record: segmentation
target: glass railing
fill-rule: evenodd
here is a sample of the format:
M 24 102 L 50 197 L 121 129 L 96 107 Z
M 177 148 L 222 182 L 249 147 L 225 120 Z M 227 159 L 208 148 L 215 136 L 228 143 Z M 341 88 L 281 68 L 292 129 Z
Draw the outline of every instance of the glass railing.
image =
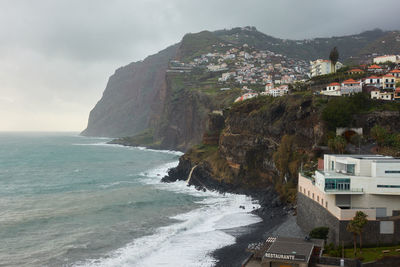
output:
M 363 188 L 350 188 L 348 189 L 325 189 L 325 192 L 354 192 L 361 193 L 363 192 Z

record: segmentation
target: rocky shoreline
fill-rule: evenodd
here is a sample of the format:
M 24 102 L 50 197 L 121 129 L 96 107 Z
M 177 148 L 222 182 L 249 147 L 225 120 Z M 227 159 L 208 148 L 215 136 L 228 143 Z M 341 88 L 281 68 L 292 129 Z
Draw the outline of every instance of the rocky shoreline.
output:
M 212 253 L 213 257 L 217 260 L 216 266 L 241 266 L 242 262 L 250 255 L 245 250 L 249 244 L 264 240 L 283 224 L 291 220 L 291 224 L 290 228 L 296 228 L 295 221 L 292 219 L 294 214 L 294 208 L 281 202 L 279 196 L 271 186 L 263 189 L 247 189 L 237 185 L 229 184 L 214 178 L 211 174 L 206 165 L 195 165 L 190 161 L 181 158 L 179 165 L 175 168 L 169 170 L 168 175 L 162 178 L 162 182 L 174 182 L 178 180 L 187 180 L 189 185 L 195 186 L 199 190 L 208 190 L 217 191 L 221 193 L 228 193 L 243 194 L 251 197 L 259 202 L 261 208 L 251 211 L 261 218 L 262 222 L 246 226 L 225 230 L 224 231 L 236 238 L 236 243 L 232 245 L 221 248 Z M 289 232 L 293 232 L 291 229 Z

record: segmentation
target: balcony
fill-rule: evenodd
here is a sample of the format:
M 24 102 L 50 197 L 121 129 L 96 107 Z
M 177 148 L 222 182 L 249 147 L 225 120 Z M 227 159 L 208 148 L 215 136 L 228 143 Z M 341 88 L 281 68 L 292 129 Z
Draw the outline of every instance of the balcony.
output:
M 364 188 L 351 188 L 349 189 L 325 189 L 325 193 L 328 194 L 364 194 L 363 189 Z

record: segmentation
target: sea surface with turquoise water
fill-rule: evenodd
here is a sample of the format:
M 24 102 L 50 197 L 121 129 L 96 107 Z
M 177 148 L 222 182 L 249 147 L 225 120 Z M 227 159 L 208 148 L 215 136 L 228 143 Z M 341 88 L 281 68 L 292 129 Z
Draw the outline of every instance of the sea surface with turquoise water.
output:
M 222 230 L 260 222 L 260 218 L 247 212 L 258 205 L 249 198 L 241 195 L 225 194 L 197 191 L 192 187 L 188 187 L 184 181 L 168 184 L 161 183 L 160 179 L 166 174 L 168 169 L 177 165 L 181 153 L 173 151 L 161 151 L 105 144 L 109 139 L 79 137 L 78 133 L 0 133 L 0 266 L 212 266 L 216 263 L 210 253 L 216 249 L 235 243 L 235 238 Z M 239 206 L 245 206 L 245 210 Z

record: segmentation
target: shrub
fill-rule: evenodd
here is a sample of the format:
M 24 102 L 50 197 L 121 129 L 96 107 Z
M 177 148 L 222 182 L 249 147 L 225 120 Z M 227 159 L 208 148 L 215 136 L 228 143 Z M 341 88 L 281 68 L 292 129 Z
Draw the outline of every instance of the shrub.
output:
M 328 236 L 329 231 L 329 227 L 316 227 L 318 228 L 314 228 L 309 234 L 310 237 L 312 238 L 316 238 L 326 240 Z

